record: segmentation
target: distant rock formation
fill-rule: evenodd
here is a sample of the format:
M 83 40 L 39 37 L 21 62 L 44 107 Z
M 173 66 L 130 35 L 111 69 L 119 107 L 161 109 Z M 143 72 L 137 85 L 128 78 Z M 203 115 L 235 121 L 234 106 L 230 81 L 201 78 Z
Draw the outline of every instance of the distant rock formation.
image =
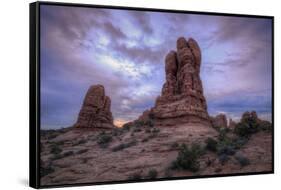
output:
M 114 127 L 112 114 L 110 109 L 111 105 L 111 101 L 109 97 L 105 95 L 105 90 L 103 86 L 101 85 L 94 85 L 89 88 L 84 100 L 82 107 L 79 114 L 77 122 L 74 127 L 100 128 L 102 128 L 109 129 Z
M 211 121 L 213 127 L 225 128 L 228 127 L 227 122 L 227 118 L 225 114 L 218 114 L 218 115 L 214 117 L 210 117 Z
M 200 78 L 201 52 L 199 47 L 196 41 L 191 38 L 187 41 L 184 37 L 180 37 L 177 41 L 177 51 L 170 51 L 167 55 L 165 59 L 165 65 L 166 81 L 163 86 L 162 90 L 162 94 L 157 99 L 155 105 L 151 110 L 151 115 L 157 120 L 161 121 L 160 123 L 164 124 L 164 126 L 166 121 L 168 125 L 176 119 L 180 122 L 201 122 L 205 121 L 210 124 L 209 117 L 207 110 L 207 106 L 203 91 L 202 83 Z
M 262 121 L 258 118 L 256 111 L 250 111 L 252 112 L 247 111 L 242 114 L 242 118 L 241 118 L 240 122 L 246 122 L 250 120 L 258 122 Z
M 229 123 L 228 127 L 234 129 L 237 123 L 230 118 L 229 121 Z

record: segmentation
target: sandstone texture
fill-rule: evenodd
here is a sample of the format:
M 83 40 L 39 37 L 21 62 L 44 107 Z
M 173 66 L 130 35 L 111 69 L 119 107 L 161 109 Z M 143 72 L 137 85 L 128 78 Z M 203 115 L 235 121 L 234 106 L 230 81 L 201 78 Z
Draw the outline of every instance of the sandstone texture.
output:
M 111 101 L 109 97 L 105 95 L 105 90 L 103 86 L 101 85 L 92 85 L 88 90 L 86 95 L 76 123 L 75 126 L 81 128 L 92 128 L 109 129 L 114 128 L 113 121 L 113 117 L 110 109 L 111 105 Z
M 207 106 L 203 91 L 202 83 L 200 77 L 201 53 L 199 46 L 195 40 L 191 38 L 187 40 L 181 36 L 177 41 L 177 51 L 170 51 L 167 55 L 165 59 L 165 71 L 166 81 L 163 86 L 161 95 L 157 99 L 155 105 L 151 110 L 153 117 L 161 123 L 165 125 L 166 124 L 177 122 L 185 123 L 192 122 L 204 122 L 209 123 L 209 116 L 207 112 Z

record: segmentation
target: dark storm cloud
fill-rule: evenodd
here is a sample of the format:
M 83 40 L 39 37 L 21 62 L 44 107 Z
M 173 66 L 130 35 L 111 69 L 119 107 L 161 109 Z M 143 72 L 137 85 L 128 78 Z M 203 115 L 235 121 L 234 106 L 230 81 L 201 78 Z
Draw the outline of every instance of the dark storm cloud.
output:
M 266 41 L 270 40 L 270 37 L 271 31 L 267 29 L 271 29 L 271 23 L 268 19 L 258 18 L 254 18 L 226 17 L 221 18 L 219 24 L 219 29 L 215 35 L 214 39 L 217 41 L 224 42 L 238 38 L 242 38 L 245 42 L 249 42 L 249 39 L 253 39 L 253 38 L 257 41 L 252 41 L 250 42 L 259 43 L 263 43 Z M 250 37 L 252 38 L 247 38 Z
M 126 38 L 126 36 L 119 28 L 115 27 L 112 23 L 108 22 L 107 22 L 103 24 L 102 27 L 106 33 L 110 36 L 111 40 L 115 41 L 114 40 Z
M 124 122 L 136 119 L 145 110 L 152 107 L 157 96 L 161 93 L 161 89 L 165 79 L 164 72 L 164 63 L 165 55 L 171 50 L 176 50 L 176 39 L 181 36 L 192 37 L 199 42 L 202 52 L 202 59 L 201 76 L 210 114 L 215 114 L 219 112 L 223 112 L 235 117 L 247 108 L 254 109 L 270 118 L 271 92 L 271 64 L 271 37 L 270 22 L 266 20 L 209 16 L 205 15 L 189 15 L 116 10 L 51 6 L 41 6 L 41 96 L 42 128 L 56 128 L 73 124 L 81 107 L 85 94 L 90 85 L 101 84 L 105 86 L 106 94 L 110 96 L 112 103 L 111 109 L 115 120 Z
M 137 64 L 140 63 L 149 62 L 152 64 L 156 64 L 163 63 L 163 56 L 166 52 L 166 49 L 159 48 L 159 49 L 149 47 L 145 46 L 133 47 L 127 47 L 126 45 L 122 44 L 115 44 L 113 47 L 117 53 L 123 56 L 125 56 L 133 61 Z
M 46 5 L 41 7 L 41 18 L 45 23 L 43 24 L 50 25 L 60 31 L 64 38 L 66 38 L 70 40 L 81 39 L 86 36 L 88 30 L 92 27 L 98 27 L 98 19 L 103 19 L 109 16 L 111 14 L 105 10 L 100 9 L 96 9 L 94 12 L 88 8 L 63 7 L 57 6 L 50 6 Z
M 150 19 L 150 15 L 148 13 L 141 11 L 130 11 L 128 12 L 130 17 L 132 17 L 134 24 L 140 28 L 144 33 L 144 35 L 152 35 L 153 33 L 153 27 L 151 26 Z

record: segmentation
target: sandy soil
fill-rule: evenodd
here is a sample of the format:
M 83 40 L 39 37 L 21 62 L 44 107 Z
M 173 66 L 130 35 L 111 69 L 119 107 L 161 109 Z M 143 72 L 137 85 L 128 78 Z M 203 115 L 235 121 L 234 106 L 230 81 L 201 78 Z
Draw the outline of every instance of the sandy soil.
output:
M 41 169 L 43 177 L 41 179 L 41 185 L 50 185 L 115 181 L 134 179 L 147 179 L 153 177 L 148 173 L 152 170 L 157 172 L 156 178 L 188 176 L 238 173 L 271 171 L 272 163 L 271 156 L 272 138 L 270 132 L 260 132 L 253 135 L 246 144 L 232 155 L 228 156 L 228 160 L 224 163 L 221 162 L 218 155 L 214 152 L 208 151 L 199 158 L 200 168 L 198 172 L 193 172 L 186 170 L 171 170 L 171 164 L 177 157 L 179 150 L 179 145 L 183 143 L 190 145 L 196 143 L 204 147 L 207 137 L 218 138 L 218 133 L 215 129 L 199 124 L 186 124 L 177 126 L 163 127 L 153 127 L 133 128 L 129 130 L 108 131 L 106 136 L 110 136 L 111 140 L 107 143 L 101 143 L 101 131 L 94 130 L 72 129 L 71 128 L 62 130 L 42 133 L 41 140 Z M 249 161 L 249 165 L 241 166 L 236 157 L 240 155 L 246 157 Z

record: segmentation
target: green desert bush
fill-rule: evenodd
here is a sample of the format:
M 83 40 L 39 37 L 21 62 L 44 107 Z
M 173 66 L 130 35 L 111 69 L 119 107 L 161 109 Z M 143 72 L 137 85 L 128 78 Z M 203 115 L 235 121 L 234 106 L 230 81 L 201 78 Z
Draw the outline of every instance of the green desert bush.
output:
M 200 156 L 203 152 L 201 146 L 198 144 L 194 144 L 189 148 L 187 145 L 183 144 L 180 147 L 180 149 L 176 160 L 172 162 L 172 169 L 179 169 L 188 170 L 194 172 L 198 171 L 200 167 L 200 163 L 198 160 Z
M 72 151 L 66 151 L 68 152 L 64 152 L 62 155 L 63 157 L 67 157 L 73 155 L 75 153 Z
M 174 149 L 179 147 L 179 144 L 177 142 L 173 142 L 171 145 L 171 148 Z
M 235 139 L 234 138 L 232 143 L 235 149 L 239 149 L 245 145 L 248 141 L 250 139 L 243 137 L 239 137 Z
M 152 119 L 148 119 L 146 122 L 146 124 L 147 126 L 152 128 L 153 126 L 154 128 L 154 123 Z
M 127 123 L 122 126 L 122 130 L 127 131 L 129 131 L 133 125 L 132 123 Z
M 235 154 L 235 148 L 233 144 L 233 140 L 226 135 L 228 133 L 225 131 L 221 131 L 219 136 L 216 148 L 216 151 L 218 155 L 226 154 L 227 155 L 231 155 Z
M 51 146 L 51 148 L 50 153 L 54 154 L 58 154 L 62 152 L 62 151 L 61 147 L 60 149 L 58 145 L 54 144 Z
M 218 158 L 221 164 L 223 165 L 229 160 L 229 156 L 226 154 L 220 154 Z
M 272 130 L 272 124 L 270 122 L 266 121 L 261 121 L 259 124 L 259 129 L 263 131 L 267 131 L 271 132 Z
M 97 143 L 101 146 L 99 147 L 106 148 L 108 145 L 112 140 L 112 136 L 108 134 L 105 133 L 101 133 L 98 137 Z
M 227 135 L 227 133 L 230 131 L 226 128 L 221 128 L 218 130 L 219 134 L 218 140 L 220 141 L 224 141 L 228 138 Z
M 250 163 L 249 159 L 242 155 L 238 154 L 239 155 L 235 155 L 235 159 L 239 162 L 240 166 L 243 167 L 249 165 Z
M 240 122 L 236 124 L 234 131 L 237 135 L 244 137 L 248 137 L 253 133 L 257 130 L 256 129 L 251 127 L 251 125 L 247 123 L 243 122 Z M 253 130 L 254 129 L 256 130 Z
M 141 120 L 138 120 L 134 122 L 133 126 L 137 128 L 142 127 L 145 125 L 145 122 Z
M 112 131 L 112 135 L 114 136 L 118 136 L 122 134 L 124 130 L 121 128 L 114 128 Z
M 148 171 L 147 178 L 150 179 L 155 179 L 157 177 L 158 173 L 156 169 L 151 169 Z
M 75 146 L 83 144 L 84 144 L 88 141 L 85 139 L 81 139 L 79 140 L 73 144 Z
M 155 127 L 156 128 L 154 128 L 150 131 L 153 133 L 159 133 L 160 131 L 160 129 Z
M 206 145 L 206 149 L 210 151 L 215 152 L 217 151 L 217 146 L 218 142 L 212 138 L 210 137 L 206 139 L 208 140 L 205 141 Z
M 234 131 L 237 135 L 244 137 L 249 137 L 250 135 L 262 130 L 272 130 L 272 125 L 270 122 L 266 121 L 259 120 L 256 114 L 256 112 L 245 112 L 242 117 L 241 121 L 240 122 L 236 124 Z
M 212 139 L 214 138 L 209 138 L 205 141 L 206 145 L 206 149 L 210 151 L 215 152 L 219 155 L 224 155 L 222 154 L 229 155 L 234 155 L 237 149 L 239 149 L 247 143 L 248 140 L 249 139 L 244 137 L 230 138 L 222 133 L 219 137 L 218 140 Z
M 129 175 L 128 180 L 141 180 L 142 178 L 142 176 L 140 172 L 135 172 L 137 173 L 133 173 L 130 177 Z
M 229 155 L 234 155 L 235 153 L 235 148 L 231 145 L 223 144 L 219 144 L 217 148 L 217 154 L 220 155 L 224 155 L 222 154 Z
M 236 134 L 242 137 L 248 137 L 253 134 L 259 131 L 267 131 L 271 132 L 272 130 L 272 124 L 270 122 L 266 121 L 259 121 L 251 119 L 247 119 L 249 120 L 244 120 L 236 124 L 234 131 Z
M 135 128 L 134 128 L 133 132 L 137 132 L 135 133 L 140 132 L 143 130 L 139 127 Z
M 51 166 L 46 166 L 48 167 L 41 167 L 40 170 L 40 177 L 43 177 L 52 173 L 55 171 Z

